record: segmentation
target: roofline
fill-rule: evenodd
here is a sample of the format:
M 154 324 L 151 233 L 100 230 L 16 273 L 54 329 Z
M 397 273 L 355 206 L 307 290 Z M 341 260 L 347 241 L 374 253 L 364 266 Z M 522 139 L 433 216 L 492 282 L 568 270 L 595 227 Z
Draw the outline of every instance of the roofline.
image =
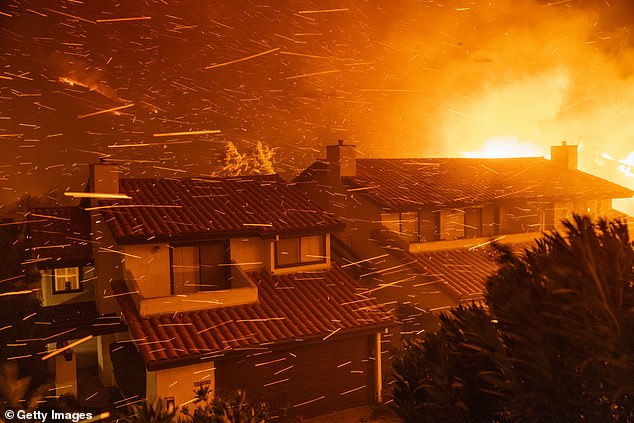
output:
M 149 238 L 144 236 L 118 237 L 114 237 L 118 245 L 134 245 L 164 243 L 183 243 L 195 241 L 199 242 L 219 240 L 224 240 L 233 238 L 250 237 L 259 237 L 263 239 L 268 239 L 273 238 L 277 235 L 303 235 L 321 233 L 342 231 L 345 227 L 345 222 L 339 221 L 338 223 L 310 228 L 293 230 L 264 230 L 251 229 L 240 231 L 214 231 L 185 234 L 179 234 L 172 236 L 159 235 Z
M 290 348 L 294 345 L 316 344 L 320 341 L 324 341 L 323 334 L 302 338 L 293 338 L 271 343 L 257 344 L 248 346 L 191 355 L 185 357 L 171 358 L 163 360 L 146 362 L 146 371 L 155 371 L 186 366 L 188 365 L 211 361 L 224 359 L 250 351 L 256 348 L 263 346 L 267 348 L 278 347 L 282 349 L 286 348 Z M 400 321 L 394 320 L 392 321 L 360 328 L 345 329 L 334 339 L 349 338 L 356 336 L 367 335 L 392 327 L 400 325 Z

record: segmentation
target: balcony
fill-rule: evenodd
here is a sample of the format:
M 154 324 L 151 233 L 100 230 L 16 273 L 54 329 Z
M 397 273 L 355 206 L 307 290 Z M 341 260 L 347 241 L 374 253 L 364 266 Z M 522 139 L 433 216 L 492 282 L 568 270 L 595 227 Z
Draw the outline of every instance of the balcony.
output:
M 489 244 L 494 241 L 503 244 L 513 244 L 530 243 L 543 236 L 543 232 L 527 232 L 525 233 L 518 233 L 502 235 L 498 235 L 489 237 L 463 238 L 452 240 L 431 241 L 423 242 L 413 242 L 405 240 L 397 234 L 389 238 L 393 241 L 400 247 L 409 252 L 414 254 L 426 252 L 462 249 L 475 248 Z M 388 227 L 382 226 L 380 232 L 386 233 L 391 232 Z
M 135 293 L 132 297 L 141 316 L 145 316 L 202 310 L 258 303 L 258 289 L 241 269 L 234 262 L 231 267 L 231 288 L 227 289 L 210 291 L 200 291 L 188 294 L 156 297 L 145 297 L 132 273 L 128 271 L 125 282 L 129 291 Z

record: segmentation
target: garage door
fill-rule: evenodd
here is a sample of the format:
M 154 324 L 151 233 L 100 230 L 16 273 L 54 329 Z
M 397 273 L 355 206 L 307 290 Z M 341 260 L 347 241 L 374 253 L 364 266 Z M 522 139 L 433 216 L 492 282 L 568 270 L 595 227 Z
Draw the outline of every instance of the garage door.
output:
M 298 417 L 306 418 L 342 409 L 368 404 L 372 402 L 374 389 L 373 378 L 374 361 L 371 346 L 372 337 L 366 336 L 336 340 L 329 340 L 305 346 L 300 340 L 291 348 L 276 350 L 265 349 L 252 351 L 242 357 L 216 361 L 216 387 L 219 395 L 244 388 L 250 401 L 265 400 L 269 405 L 272 416 L 277 417 L 276 421 L 290 421 Z

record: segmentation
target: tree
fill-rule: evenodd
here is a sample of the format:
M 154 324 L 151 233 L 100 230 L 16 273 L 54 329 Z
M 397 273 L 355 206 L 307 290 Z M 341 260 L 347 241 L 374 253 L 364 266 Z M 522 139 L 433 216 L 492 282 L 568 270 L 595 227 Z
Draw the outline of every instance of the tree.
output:
M 32 286 L 39 276 L 35 270 L 25 266 L 26 254 L 21 242 L 21 235 L 16 222 L 4 221 L 0 227 L 0 380 L 0 408 L 9 406 L 16 407 L 16 398 L 20 396 L 19 401 L 23 407 L 38 395 L 36 391 L 45 381 L 45 367 L 39 355 L 46 349 L 41 338 L 37 322 L 42 319 L 40 302 L 32 293 Z
M 258 141 L 253 149 L 245 153 L 240 153 L 234 143 L 227 141 L 225 145 L 225 156 L 223 162 L 223 168 L 214 174 L 217 176 L 230 177 L 248 175 L 263 175 L 275 173 L 273 161 L 274 154 L 274 150 Z
M 458 307 L 442 317 L 439 331 L 408 342 L 394 365 L 396 374 L 395 401 L 397 411 L 406 421 L 543 422 L 574 422 L 634 421 L 634 251 L 630 242 L 626 225 L 622 222 L 601 220 L 594 224 L 588 217 L 574 216 L 572 221 L 564 222 L 564 233 L 547 234 L 535 247 L 518 256 L 500 246 L 500 270 L 488 281 L 485 304 Z

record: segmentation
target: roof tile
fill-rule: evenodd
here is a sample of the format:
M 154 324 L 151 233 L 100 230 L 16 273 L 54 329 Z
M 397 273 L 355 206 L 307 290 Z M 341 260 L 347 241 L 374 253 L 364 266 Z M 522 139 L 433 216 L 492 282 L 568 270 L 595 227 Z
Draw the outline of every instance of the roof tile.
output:
M 29 222 L 30 247 L 35 259 L 49 259 L 45 262 L 45 266 L 56 267 L 87 265 L 93 263 L 92 251 L 90 217 L 88 213 L 79 207 L 50 207 L 48 208 L 35 208 L 30 210 L 26 217 Z
M 555 201 L 566 201 L 575 198 L 609 199 L 632 197 L 634 191 L 581 171 L 565 168 L 542 157 L 494 159 L 454 158 L 382 159 L 357 159 L 357 176 L 344 178 L 349 187 L 355 189 L 385 206 L 394 208 L 427 205 L 444 205 L 479 204 L 493 201 L 519 199 L 535 199 Z M 311 172 L 315 172 L 314 165 Z
M 265 235 L 289 232 L 322 230 L 340 228 L 343 223 L 320 209 L 277 175 L 267 175 L 236 178 L 220 179 L 187 178 L 181 179 L 120 179 L 120 192 L 133 198 L 116 202 L 102 202 L 98 207 L 119 243 L 173 239 L 177 237 L 206 237 L 231 233 L 239 236 L 247 234 Z
M 254 347 L 259 345 L 327 335 L 337 330 L 363 329 L 384 327 L 395 323 L 394 317 L 371 299 L 357 293 L 355 281 L 337 265 L 330 270 L 274 276 L 265 271 L 253 272 L 248 275 L 258 287 L 259 300 L 257 304 L 156 316 L 141 317 L 129 295 L 118 295 L 118 300 L 140 352 L 148 367 L 170 366 L 172 362 L 221 353 L 239 348 Z M 123 281 L 117 281 L 112 284 L 117 294 L 128 292 Z

